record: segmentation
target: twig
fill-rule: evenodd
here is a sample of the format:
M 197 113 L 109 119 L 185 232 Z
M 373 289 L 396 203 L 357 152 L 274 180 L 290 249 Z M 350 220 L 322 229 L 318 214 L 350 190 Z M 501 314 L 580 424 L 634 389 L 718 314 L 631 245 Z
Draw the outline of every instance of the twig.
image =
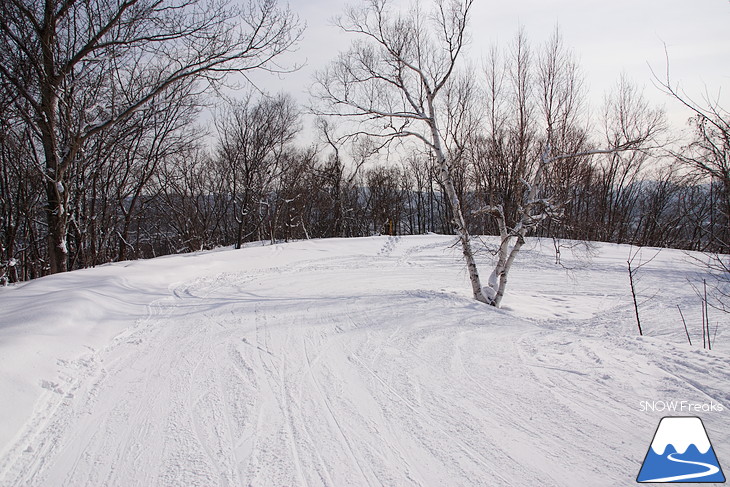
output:
M 707 348 L 706 321 L 705 305 L 703 296 L 698 290 L 698 294 L 701 300 L 701 304 L 702 326 L 703 346 L 703 350 Z
M 715 330 L 713 336 L 713 340 L 711 341 L 715 342 L 716 340 L 717 331 L 719 326 L 719 322 L 716 322 L 716 325 Z
M 710 334 L 710 328 L 708 308 L 707 297 L 707 291 L 706 280 L 703 280 L 704 292 L 704 312 L 705 320 L 707 331 L 707 347 L 710 351 L 712 349 L 711 345 Z
M 636 270 L 632 270 L 631 259 L 627 260 L 629 274 L 631 291 L 633 300 L 636 318 L 637 323 L 640 336 L 643 336 L 643 333 L 640 321 L 639 312 L 634 283 L 633 275 Z
M 691 339 L 689 334 L 687 325 L 680 306 L 678 304 L 677 307 L 678 309 L 684 325 L 685 330 L 688 340 L 689 344 L 692 345 Z

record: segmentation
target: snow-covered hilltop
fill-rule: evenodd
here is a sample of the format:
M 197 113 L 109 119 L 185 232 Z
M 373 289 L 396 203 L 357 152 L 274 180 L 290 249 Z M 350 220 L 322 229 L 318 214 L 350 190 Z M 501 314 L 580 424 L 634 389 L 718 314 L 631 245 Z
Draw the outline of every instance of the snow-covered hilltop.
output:
M 687 280 L 703 277 L 682 251 L 664 251 L 639 271 L 638 280 L 644 337 L 638 337 L 626 272 L 627 246 L 596 245 L 592 257 L 562 252 L 562 265 L 556 265 L 551 241 L 530 240 L 514 269 L 502 310 L 475 303 L 453 237 L 429 236 L 318 240 L 126 262 L 46 278 L 0 290 L 0 485 L 160 485 L 256 485 L 541 486 L 628 485 L 633 483 L 663 412 L 641 410 L 640 401 L 675 400 L 730 405 L 730 341 L 726 316 L 710 314 L 718 329 L 713 352 L 688 345 L 676 306 L 682 306 L 693 338 L 700 337 L 700 300 L 687 292 Z M 730 464 L 729 412 L 701 414 L 721 464 Z M 703 449 L 697 434 L 682 436 Z M 660 431 L 652 447 L 670 440 Z

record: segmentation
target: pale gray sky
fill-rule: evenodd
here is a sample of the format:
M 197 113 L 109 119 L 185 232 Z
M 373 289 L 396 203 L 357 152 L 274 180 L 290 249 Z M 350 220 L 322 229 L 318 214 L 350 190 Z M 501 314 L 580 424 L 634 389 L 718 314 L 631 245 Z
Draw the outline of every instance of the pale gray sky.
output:
M 665 70 L 665 44 L 668 50 L 673 80 L 700 102 L 706 88 L 714 98 L 719 94 L 725 108 L 730 110 L 730 0 L 614 0 L 603 2 L 583 0 L 514 0 L 509 2 L 492 0 L 476 0 L 471 18 L 471 42 L 467 56 L 477 69 L 492 44 L 507 46 L 520 25 L 524 26 L 529 39 L 535 46 L 546 41 L 557 24 L 561 29 L 565 45 L 573 49 L 579 60 L 587 81 L 591 103 L 597 108 L 605 93 L 615 84 L 622 72 L 645 89 L 645 95 L 654 102 L 665 106 L 673 125 L 683 127 L 689 113 L 663 95 L 651 85 L 650 66 L 661 75 Z M 281 79 L 270 75 L 258 74 L 254 78 L 258 85 L 269 92 L 290 91 L 301 102 L 306 102 L 306 88 L 311 84 L 313 73 L 324 66 L 340 51 L 347 49 L 353 36 L 344 34 L 331 25 L 331 19 L 342 12 L 345 2 L 333 0 L 291 0 L 290 7 L 308 24 L 297 53 L 289 54 L 288 62 L 294 59 L 307 63 L 304 68 Z

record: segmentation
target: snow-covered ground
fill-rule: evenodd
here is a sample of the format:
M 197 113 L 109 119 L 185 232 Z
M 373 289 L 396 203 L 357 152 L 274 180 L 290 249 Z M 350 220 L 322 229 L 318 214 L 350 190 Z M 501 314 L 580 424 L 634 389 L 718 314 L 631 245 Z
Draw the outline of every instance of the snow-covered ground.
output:
M 59 275 L 0 290 L 0 485 L 137 486 L 226 485 L 261 486 L 612 486 L 633 484 L 662 415 L 701 415 L 721 465 L 730 466 L 730 337 L 728 316 L 710 310 L 713 331 L 718 322 L 714 351 L 702 350 L 700 302 L 688 283 L 704 277 L 683 252 L 665 250 L 637 273 L 645 337 L 638 337 L 626 270 L 629 247 L 597 244 L 591 256 L 563 251 L 562 266 L 556 265 L 551 241 L 531 241 L 515 266 L 501 311 L 470 300 L 468 280 L 451 236 L 427 236 L 318 240 L 127 262 Z M 723 411 L 647 411 L 645 401 L 684 401 L 688 404 L 724 406 Z M 695 346 L 688 345 L 677 307 L 682 306 Z M 484 271 L 491 257 L 483 253 Z M 645 249 L 644 261 L 655 254 Z

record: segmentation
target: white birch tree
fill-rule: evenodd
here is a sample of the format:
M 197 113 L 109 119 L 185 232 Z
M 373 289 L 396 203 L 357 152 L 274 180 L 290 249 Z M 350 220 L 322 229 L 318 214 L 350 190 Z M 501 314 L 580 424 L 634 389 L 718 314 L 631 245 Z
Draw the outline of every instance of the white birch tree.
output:
M 344 31 L 358 36 L 350 50 L 342 53 L 327 69 L 317 75 L 313 94 L 323 103 L 314 109 L 321 115 L 356 118 L 360 123 L 358 132 L 388 139 L 414 138 L 421 141 L 433 154 L 439 169 L 439 177 L 453 214 L 453 225 L 469 275 L 474 298 L 485 303 L 489 302 L 483 293 L 470 235 L 454 183 L 454 175 L 444 132 L 444 95 L 447 84 L 456 74 L 458 63 L 467 43 L 467 26 L 473 0 L 435 0 L 427 12 L 417 3 L 407 13 L 396 11 L 388 0 L 366 0 L 356 7 L 349 8 L 336 24 Z
M 514 225 L 509 225 L 502 205 L 490 205 L 478 211 L 491 214 L 498 223 L 500 243 L 497 253 L 497 261 L 483 292 L 493 306 L 499 307 L 504 296 L 509 274 L 516 257 L 525 243 L 525 238 L 549 219 L 561 219 L 566 201 L 558 200 L 546 183 L 548 173 L 555 164 L 571 159 L 602 156 L 614 158 L 626 153 L 642 153 L 654 146 L 660 145 L 658 138 L 665 128 L 664 111 L 651 108 L 635 87 L 622 78 L 615 91 L 607 98 L 605 110 L 605 133 L 607 142 L 604 147 L 592 148 L 588 145 L 583 151 L 569 152 L 558 152 L 555 147 L 576 147 L 556 135 L 555 128 L 551 122 L 556 114 L 552 109 L 544 111 L 546 118 L 546 134 L 535 172 L 531 177 L 526 175 L 522 180 L 524 192 L 517 209 L 517 217 Z M 570 99 L 571 83 L 560 89 L 566 90 L 565 97 L 556 92 L 560 98 Z M 563 105 L 561 103 L 544 103 L 543 108 Z M 543 80 L 541 84 L 545 87 L 553 85 Z M 546 101 L 546 91 L 541 91 L 542 99 Z M 573 70 L 567 63 L 562 69 Z

